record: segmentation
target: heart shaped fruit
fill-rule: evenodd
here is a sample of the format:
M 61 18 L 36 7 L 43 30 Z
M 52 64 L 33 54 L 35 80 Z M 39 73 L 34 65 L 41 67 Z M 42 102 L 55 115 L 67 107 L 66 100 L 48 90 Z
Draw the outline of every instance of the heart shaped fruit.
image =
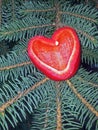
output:
M 28 45 L 28 54 L 31 60 L 37 68 L 41 71 L 47 76 L 51 79 L 54 80 L 60 81 L 61 80 L 65 80 L 71 78 L 76 72 L 79 66 L 80 60 L 80 42 L 77 35 L 75 30 L 72 28 L 68 26 L 66 26 L 61 28 L 60 28 L 54 32 L 54 33 L 51 38 L 47 38 L 43 36 L 36 36 L 30 39 Z

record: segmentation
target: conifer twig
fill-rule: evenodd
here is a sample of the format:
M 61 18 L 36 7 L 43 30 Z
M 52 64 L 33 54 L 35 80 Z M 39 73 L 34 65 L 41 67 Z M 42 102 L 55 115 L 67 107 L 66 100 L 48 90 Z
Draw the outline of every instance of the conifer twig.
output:
M 15 4 L 14 0 L 12 0 L 12 19 L 14 22 L 15 18 Z
M 8 101 L 4 103 L 4 104 L 0 106 L 0 113 L 3 113 L 4 114 L 5 109 L 10 106 L 14 103 L 21 98 L 25 96 L 32 91 L 38 87 L 42 84 L 43 84 L 50 79 L 46 78 L 45 78 L 40 81 L 34 84 L 34 85 L 27 89 L 22 92 L 18 92 L 18 94 L 14 97 Z
M 2 71 L 12 69 L 19 67 L 20 67 L 31 64 L 33 62 L 29 61 L 27 62 L 19 63 L 14 65 L 2 67 L 1 66 L 0 71 Z
M 82 82 L 87 84 L 90 85 L 95 86 L 93 87 L 98 87 L 98 84 L 96 84 L 90 81 L 89 82 L 86 80 L 85 80 L 81 77 L 77 76 L 76 78 Z
M 2 17 L 2 0 L 0 0 L 0 25 L 1 27 Z
M 61 109 L 61 101 L 60 97 L 61 97 L 59 89 L 60 85 L 60 82 L 57 82 L 56 87 L 57 94 L 56 97 L 57 111 L 57 126 L 56 130 L 62 130 L 62 122 Z
M 70 12 L 64 11 L 65 12 L 60 11 L 59 13 L 61 14 L 65 14 L 76 17 L 87 20 L 92 22 L 97 23 L 97 20 L 94 19 L 89 17 L 88 15 L 88 17 L 78 14 Z
M 59 4 L 55 3 L 56 15 L 56 21 L 55 19 L 56 29 L 57 29 L 62 26 L 61 19 L 60 18 L 61 16 L 60 15 Z
M 44 127 L 45 129 L 48 125 L 48 117 L 49 107 L 49 103 L 48 103 L 46 108 L 45 117 L 45 122 Z
M 54 22 L 53 24 L 48 24 L 38 25 L 26 27 L 15 30 L 3 32 L 1 32 L 1 35 L 8 35 L 16 33 L 23 31 L 32 30 L 33 29 L 46 27 L 51 26 L 55 26 Z
M 40 13 L 44 12 L 55 11 L 55 8 L 50 8 L 46 9 L 42 9 L 44 10 L 40 9 L 27 9 L 20 12 L 26 12 L 24 13 L 29 12 L 27 13 L 33 12 L 31 13 L 38 12 L 42 12 Z
M 82 96 L 77 90 L 71 82 L 72 81 L 68 80 L 66 81 L 69 86 L 74 93 L 81 101 L 90 111 L 98 117 L 98 111 L 96 110 L 95 109 L 90 103 L 86 101 L 86 99 L 82 97 Z

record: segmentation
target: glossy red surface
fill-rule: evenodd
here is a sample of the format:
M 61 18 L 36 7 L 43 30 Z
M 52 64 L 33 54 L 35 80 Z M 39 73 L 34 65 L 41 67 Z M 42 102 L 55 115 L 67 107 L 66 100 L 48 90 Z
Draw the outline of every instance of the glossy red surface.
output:
M 51 38 L 47 38 L 43 36 L 36 36 L 30 39 L 28 43 L 28 56 L 29 56 L 31 60 L 37 68 L 47 76 L 52 79 L 55 80 L 59 81 L 61 80 L 65 80 L 70 78 L 75 74 L 78 69 L 80 62 L 80 42 L 75 30 L 73 28 L 66 26 L 61 28 L 60 28 L 54 32 L 54 33 Z

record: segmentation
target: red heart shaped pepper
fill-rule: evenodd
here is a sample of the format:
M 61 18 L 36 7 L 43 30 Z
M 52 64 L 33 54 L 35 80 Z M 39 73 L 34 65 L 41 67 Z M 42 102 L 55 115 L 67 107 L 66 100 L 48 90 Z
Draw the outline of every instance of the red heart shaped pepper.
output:
M 54 80 L 65 80 L 71 78 L 76 72 L 79 66 L 80 60 L 80 42 L 77 35 L 75 30 L 72 28 L 68 26 L 67 26 L 60 28 L 54 32 L 54 33 L 51 38 L 47 38 L 43 36 L 36 36 L 30 39 L 28 43 L 28 54 L 31 60 L 37 68 L 45 74 L 45 75 Z

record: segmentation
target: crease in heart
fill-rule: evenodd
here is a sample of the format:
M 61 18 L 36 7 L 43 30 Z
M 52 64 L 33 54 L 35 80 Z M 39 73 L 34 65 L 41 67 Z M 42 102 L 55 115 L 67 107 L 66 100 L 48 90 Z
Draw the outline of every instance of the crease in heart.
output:
M 72 43 L 71 39 L 70 39 L 66 39 L 65 42 L 64 40 L 62 45 L 61 41 L 57 40 L 59 41 L 55 41 L 55 46 L 51 46 L 51 45 L 48 46 L 44 44 L 44 45 L 43 47 L 43 43 L 38 44 L 36 47 L 34 47 L 35 49 L 34 48 L 34 52 L 35 50 L 34 55 L 39 62 L 40 63 L 44 65 L 45 66 L 47 66 L 47 68 L 52 70 L 55 71 L 59 71 L 56 73 L 62 73 L 62 71 L 64 72 L 65 70 L 66 72 L 69 67 L 72 55 L 73 55 L 75 50 L 75 45 L 76 45 L 75 43 L 72 47 Z M 66 44 L 67 41 L 68 43 L 68 40 L 69 40 L 69 44 Z

